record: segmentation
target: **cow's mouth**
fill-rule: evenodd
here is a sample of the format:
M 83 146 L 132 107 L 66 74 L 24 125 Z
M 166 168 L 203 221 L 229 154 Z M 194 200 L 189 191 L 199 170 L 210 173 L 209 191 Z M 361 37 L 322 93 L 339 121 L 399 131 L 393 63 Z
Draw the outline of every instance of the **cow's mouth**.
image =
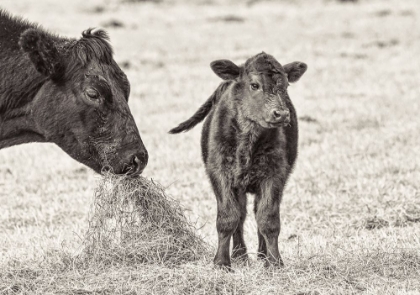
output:
M 137 176 L 141 174 L 146 166 L 148 161 L 148 155 L 146 151 L 142 151 L 142 152 L 136 154 L 132 156 L 129 162 L 122 165 L 122 168 L 120 174 L 123 174 L 129 176 Z
M 114 159 L 113 163 L 108 160 L 104 161 L 106 163 L 102 163 L 99 173 L 103 174 L 104 173 L 112 173 L 116 175 L 137 176 L 141 174 L 147 165 L 148 161 L 148 154 L 146 150 L 141 150 L 137 152 L 129 152 L 127 157 L 123 157 L 123 160 L 118 161 L 118 159 Z
M 274 122 L 266 121 L 267 127 L 265 128 L 274 128 L 285 127 L 290 125 L 290 119 L 286 119 L 284 120 L 283 120 L 279 122 Z
M 116 175 L 120 175 L 120 176 L 124 175 L 132 177 L 140 175 L 143 171 L 144 169 L 137 165 L 135 166 L 127 164 L 124 164 L 122 168 L 123 169 L 117 170 L 113 169 L 110 165 L 104 165 L 102 169 L 101 170 L 101 174 L 108 173 L 113 173 Z
M 109 173 L 111 172 L 112 174 L 113 170 L 112 167 L 109 165 L 104 165 L 101 169 L 100 174 Z
M 118 174 L 130 176 L 132 177 L 140 175 L 143 171 L 144 169 L 145 168 L 140 166 L 142 165 L 134 165 L 124 164 L 124 166 L 120 173 Z

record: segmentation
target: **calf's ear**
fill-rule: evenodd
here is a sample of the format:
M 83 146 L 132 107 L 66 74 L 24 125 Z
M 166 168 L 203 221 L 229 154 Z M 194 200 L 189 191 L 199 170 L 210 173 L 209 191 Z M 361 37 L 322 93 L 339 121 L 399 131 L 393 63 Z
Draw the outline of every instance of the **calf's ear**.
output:
M 61 61 L 59 53 L 52 37 L 41 31 L 36 29 L 31 28 L 26 30 L 22 33 L 20 37 L 19 44 L 22 50 L 27 53 L 31 61 L 34 65 L 38 72 L 53 79 L 59 79 L 63 75 L 64 71 L 64 67 Z
M 307 70 L 307 66 L 305 63 L 301 62 L 293 62 L 283 66 L 284 69 L 288 77 L 288 81 L 292 83 L 297 82 L 306 71 Z
M 216 60 L 211 63 L 210 66 L 216 75 L 223 79 L 224 80 L 233 80 L 237 78 L 240 74 L 240 68 L 232 62 L 228 60 Z

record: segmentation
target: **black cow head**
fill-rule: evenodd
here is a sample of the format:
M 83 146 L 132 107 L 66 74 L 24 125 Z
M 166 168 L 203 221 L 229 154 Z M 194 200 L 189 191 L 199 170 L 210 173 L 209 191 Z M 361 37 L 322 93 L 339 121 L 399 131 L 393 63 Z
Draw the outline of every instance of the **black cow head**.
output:
M 22 33 L 19 44 L 38 72 L 45 78 L 42 86 L 35 96 L 32 109 L 37 127 L 47 141 L 55 143 L 75 159 L 99 172 L 104 168 L 108 168 L 119 174 L 140 174 L 147 164 L 148 155 L 128 105 L 130 86 L 126 76 L 113 59 L 112 52 L 106 33 L 101 30 L 94 31 L 90 29 L 84 32 L 79 40 L 63 39 L 35 28 L 31 28 Z

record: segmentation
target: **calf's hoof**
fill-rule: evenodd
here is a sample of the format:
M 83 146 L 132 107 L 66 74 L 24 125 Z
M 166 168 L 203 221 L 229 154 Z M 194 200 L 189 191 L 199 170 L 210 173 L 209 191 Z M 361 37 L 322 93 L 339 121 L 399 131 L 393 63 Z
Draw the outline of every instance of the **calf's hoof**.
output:
M 266 260 L 267 258 L 267 257 L 266 253 L 262 252 L 258 252 L 257 255 L 257 259 L 262 260 Z
M 248 256 L 246 248 L 241 248 L 237 249 L 234 249 L 232 253 L 231 258 L 237 260 L 248 260 Z
M 280 268 L 284 267 L 284 263 L 281 257 L 280 257 L 277 259 L 273 257 L 269 258 L 266 258 L 264 265 L 267 268 Z
M 230 260 L 228 259 L 221 259 L 216 256 L 214 259 L 214 264 L 215 268 L 227 271 L 232 271 L 231 264 Z
M 214 263 L 214 267 L 217 269 L 222 270 L 228 272 L 232 272 L 234 271 L 231 266 L 230 264 L 220 264 Z
M 238 265 L 244 266 L 248 266 L 250 265 L 250 261 L 247 254 L 244 254 L 244 255 L 234 258 L 232 257 L 233 262 L 237 264 Z

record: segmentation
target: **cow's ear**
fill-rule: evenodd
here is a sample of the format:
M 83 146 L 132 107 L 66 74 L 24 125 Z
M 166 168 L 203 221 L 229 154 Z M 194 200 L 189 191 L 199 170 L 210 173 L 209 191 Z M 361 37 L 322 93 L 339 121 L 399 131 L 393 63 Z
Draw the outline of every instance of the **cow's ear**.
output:
M 224 80 L 233 80 L 237 78 L 240 74 L 240 68 L 232 62 L 228 60 L 216 60 L 211 63 L 210 66 L 216 75 L 217 75 Z
M 53 79 L 59 79 L 64 72 L 64 67 L 61 61 L 59 53 L 52 37 L 45 33 L 37 29 L 32 28 L 26 30 L 22 33 L 20 37 L 19 44 L 22 50 L 27 53 L 31 61 L 35 67 L 40 73 Z
M 283 66 L 284 69 L 288 77 L 288 81 L 292 83 L 295 82 L 297 82 L 306 71 L 307 70 L 307 66 L 305 63 L 301 62 L 293 62 Z

